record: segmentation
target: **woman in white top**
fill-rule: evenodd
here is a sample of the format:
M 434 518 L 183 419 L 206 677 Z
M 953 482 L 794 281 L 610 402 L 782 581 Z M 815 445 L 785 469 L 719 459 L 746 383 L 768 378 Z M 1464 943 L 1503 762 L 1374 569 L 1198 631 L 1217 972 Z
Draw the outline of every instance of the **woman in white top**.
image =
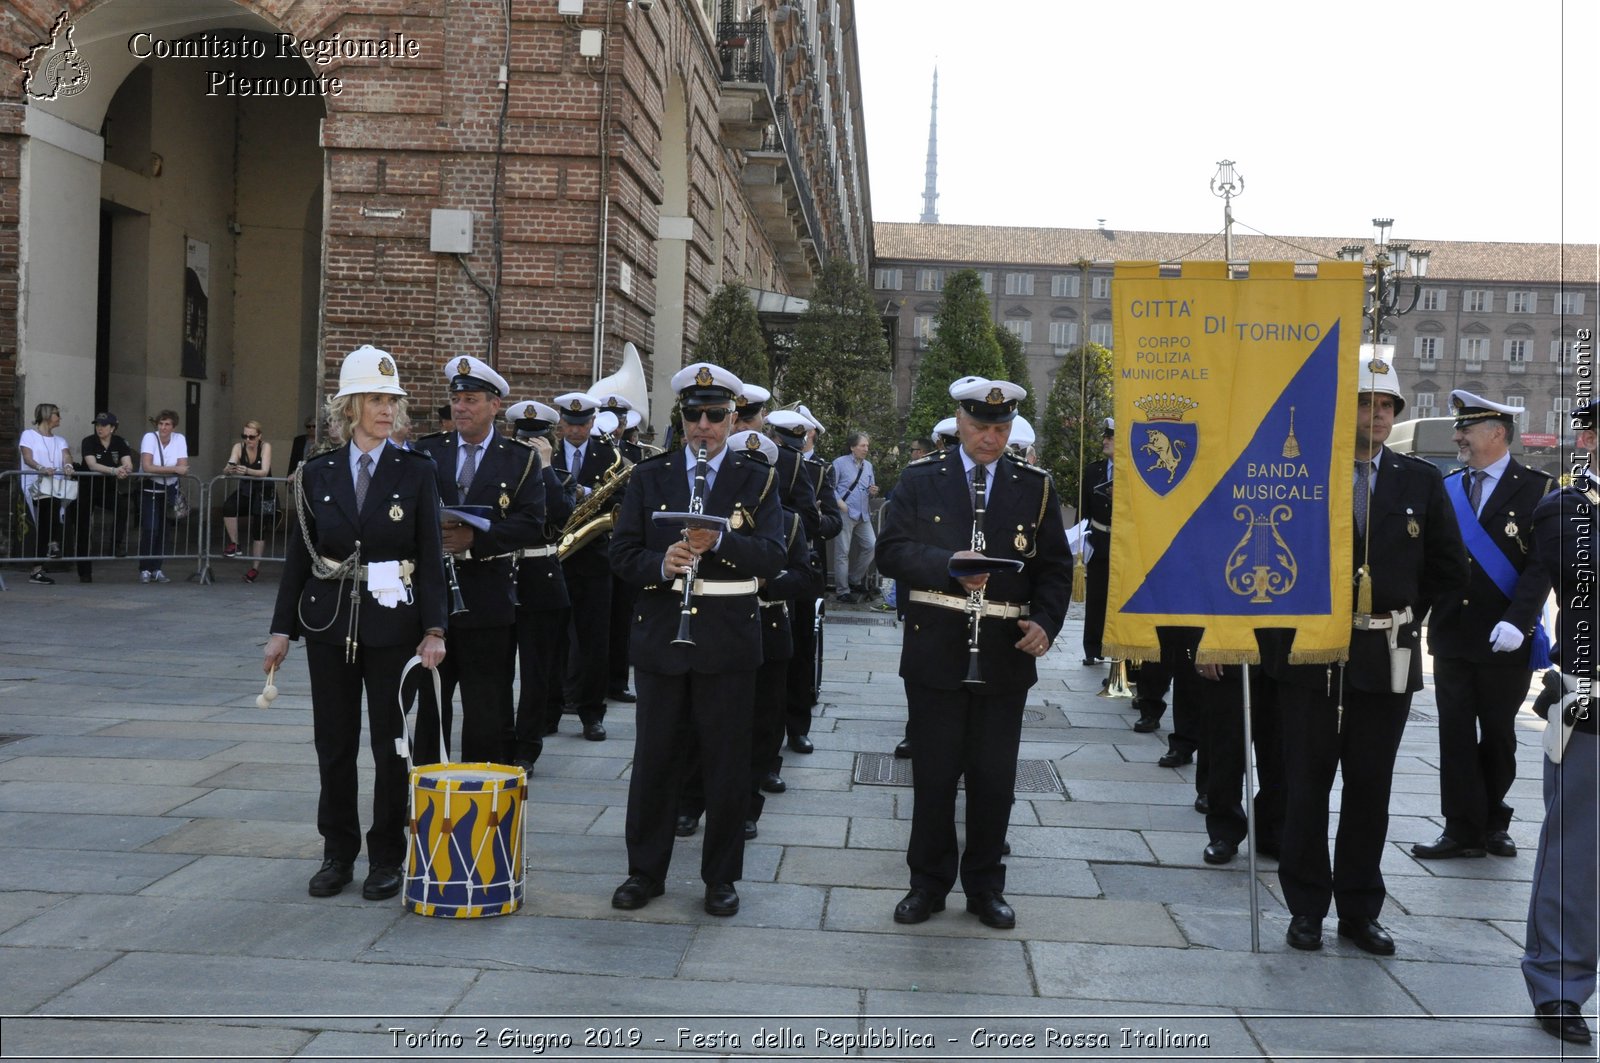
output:
M 149 474 L 143 483 L 140 507 L 140 583 L 170 583 L 161 568 L 161 553 L 164 548 L 169 490 L 182 490 L 178 477 L 188 474 L 188 453 L 185 436 L 174 431 L 179 417 L 175 411 L 168 409 L 159 412 L 154 419 L 155 430 L 144 435 L 140 449 L 141 472 Z
M 19 442 L 22 470 L 29 474 L 22 477 L 22 487 L 32 519 L 29 543 L 23 547 L 25 554 L 58 558 L 62 552 L 64 511 L 70 504 L 57 495 L 36 494 L 62 483 L 74 474 L 71 455 L 65 439 L 54 434 L 61 421 L 59 406 L 41 402 L 34 410 L 35 426 L 22 432 Z M 46 585 L 55 583 L 41 564 L 37 564 L 28 582 Z

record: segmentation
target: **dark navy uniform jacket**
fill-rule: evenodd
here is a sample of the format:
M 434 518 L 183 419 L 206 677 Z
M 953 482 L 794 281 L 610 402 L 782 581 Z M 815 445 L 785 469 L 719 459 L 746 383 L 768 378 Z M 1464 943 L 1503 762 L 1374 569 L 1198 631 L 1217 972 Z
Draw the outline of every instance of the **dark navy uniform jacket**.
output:
M 1375 614 L 1412 608 L 1412 621 L 1402 627 L 1397 645 L 1412 648 L 1407 691 L 1413 693 L 1422 688 L 1420 626 L 1429 606 L 1444 594 L 1458 594 L 1467 582 L 1467 563 L 1460 535 L 1437 468 L 1429 462 L 1383 448 L 1369 505 L 1367 543 L 1360 534 L 1353 534 L 1354 572 L 1365 562 L 1371 569 L 1372 607 Z M 1387 630 L 1353 630 L 1344 675 L 1348 688 L 1380 693 L 1391 692 Z M 1325 691 L 1333 680 L 1327 665 L 1288 665 L 1281 651 L 1262 663 L 1273 679 Z M 1359 590 L 1354 584 L 1351 591 L 1353 601 Z M 1282 652 L 1285 643 L 1275 643 Z
M 1534 511 L 1535 558 L 1555 587 L 1558 607 L 1556 646 L 1559 666 L 1564 674 L 1582 677 L 1600 677 L 1600 657 L 1595 640 L 1600 629 L 1600 585 L 1597 581 L 1597 549 L 1600 485 L 1586 475 L 1576 484 L 1545 496 Z M 1575 719 L 1574 727 L 1594 734 L 1600 726 L 1600 701 L 1591 698 L 1586 717 Z
M 1112 517 L 1112 483 L 1108 477 L 1109 462 L 1106 458 L 1089 464 L 1084 471 L 1080 488 L 1078 518 L 1089 520 L 1088 541 L 1092 548 L 1092 562 L 1100 565 L 1109 564 L 1110 544 L 1110 532 L 1101 528 L 1109 529 Z
M 952 554 L 971 548 L 974 511 L 959 448 L 951 448 L 908 465 L 896 484 L 875 549 L 879 571 L 897 582 L 897 597 L 906 610 L 900 676 L 936 689 L 961 689 L 967 672 L 969 620 L 963 612 L 912 601 L 910 591 L 935 591 L 965 599 L 967 593 L 947 571 Z M 1054 641 L 1064 621 L 1071 593 L 1073 557 L 1066 541 L 1059 500 L 1050 479 L 1041 469 L 1002 459 L 996 463 L 985 514 L 986 556 L 1023 560 L 1021 572 L 992 574 L 986 588 L 987 601 L 1029 605 L 1029 617 Z M 986 682 L 993 690 L 1029 688 L 1037 681 L 1036 658 L 1014 647 L 1023 634 L 1016 619 L 985 618 L 980 627 L 980 662 Z
M 824 581 L 819 561 L 808 540 L 801 516 L 784 510 L 783 518 L 788 553 L 784 569 L 760 591 L 763 655 L 764 661 L 781 661 L 793 658 L 793 646 L 789 600 L 810 600 L 822 594 Z
M 321 643 L 343 643 L 348 635 L 351 581 L 323 580 L 313 576 L 310 551 L 335 562 L 348 558 L 360 543 L 361 563 L 408 560 L 414 563 L 412 601 L 390 609 L 377 603 L 361 583 L 357 637 L 360 644 L 376 647 L 417 645 L 425 628 L 446 628 L 448 610 L 439 525 L 439 499 L 431 462 L 421 454 L 386 445 L 380 454 L 362 510 L 357 513 L 353 477 L 350 470 L 350 444 L 305 461 L 300 474 L 303 510 L 313 543 L 309 550 L 297 520 L 291 523 L 286 564 L 277 595 L 271 632 Z
M 566 443 L 558 437 L 553 448 L 552 465 L 563 480 L 582 487 L 595 488 L 617 457 L 617 450 L 607 440 L 591 437 L 585 447 L 582 467 L 576 471 L 567 469 Z M 597 572 L 603 575 L 608 570 L 607 555 L 610 534 L 606 533 L 595 537 L 582 549 L 571 555 L 563 563 L 571 574 L 592 578 Z M 585 496 L 580 490 L 576 498 L 577 505 L 581 505 Z M 621 500 L 614 497 L 613 504 Z
M 467 611 L 451 618 L 452 629 L 464 629 L 511 626 L 515 620 L 516 596 L 512 557 L 504 556 L 539 543 L 545 520 L 545 485 L 536 451 L 493 430 L 485 440 L 466 498 L 462 499 L 455 480 L 460 433 L 453 431 L 425 436 L 415 442 L 416 449 L 432 458 L 440 502 L 447 507 L 459 504 L 488 507 L 489 530 L 474 530 L 471 551 L 475 558 L 495 558 L 491 560 L 457 560 L 458 580 Z
M 1528 669 L 1532 629 L 1547 599 L 1551 586 L 1549 574 L 1538 564 L 1531 563 L 1533 540 L 1533 514 L 1552 483 L 1545 473 L 1525 467 L 1512 458 L 1478 516 L 1479 525 L 1520 574 L 1512 597 L 1508 600 L 1468 551 L 1469 579 L 1466 587 L 1435 601 L 1429 627 L 1429 649 L 1432 656 L 1469 659 L 1481 663 Z M 1490 632 L 1501 620 L 1513 625 L 1525 635 L 1524 643 L 1517 651 L 1498 653 L 1488 651 Z M 1447 491 L 1466 486 L 1464 469 L 1445 478 Z
M 517 565 L 517 593 L 519 610 L 527 612 L 551 611 L 570 607 L 570 601 L 561 564 L 554 553 L 545 556 L 519 558 Z M 546 467 L 539 471 L 545 485 L 546 519 L 539 547 L 559 543 L 561 532 L 574 507 L 575 498 L 572 484 L 563 482 L 560 474 L 552 467 Z
M 610 554 L 613 572 L 624 582 L 643 588 L 635 603 L 629 654 L 634 667 L 666 675 L 754 671 L 761 663 L 762 642 L 757 595 L 695 597 L 691 634 L 696 646 L 672 645 L 679 627 L 681 596 L 661 574 L 667 548 L 682 537 L 682 529 L 658 526 L 649 518 L 652 511 L 686 512 L 690 503 L 689 460 L 684 448 L 647 459 L 633 468 L 614 530 Z M 731 518 L 738 512 L 738 527 L 729 527 L 715 550 L 700 557 L 699 578 L 707 580 L 776 579 L 786 564 L 785 530 L 776 487 L 776 470 L 758 457 L 728 451 L 704 502 L 704 513 Z

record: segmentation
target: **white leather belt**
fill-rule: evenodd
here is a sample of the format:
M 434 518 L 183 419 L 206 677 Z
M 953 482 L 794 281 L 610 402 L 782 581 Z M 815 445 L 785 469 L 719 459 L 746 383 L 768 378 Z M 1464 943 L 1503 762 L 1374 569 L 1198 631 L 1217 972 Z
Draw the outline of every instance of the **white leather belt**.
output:
M 555 544 L 548 545 L 523 549 L 519 552 L 521 557 L 546 557 L 556 555 L 559 547 Z
M 708 597 L 725 596 L 738 596 L 755 594 L 758 589 L 757 579 L 741 580 L 695 580 L 692 587 L 691 595 Z M 671 584 L 671 591 L 681 594 L 684 586 L 682 577 L 677 577 Z
M 1412 609 L 1407 607 L 1401 610 L 1389 613 L 1375 614 L 1354 614 L 1353 619 L 1353 628 L 1357 630 L 1386 630 L 1409 623 L 1413 617 Z
M 1109 532 L 1110 530 L 1109 524 L 1103 524 L 1097 521 L 1091 519 L 1089 522 L 1090 527 L 1094 530 L 1104 532 Z
M 957 611 L 966 611 L 968 603 L 967 597 L 932 591 L 912 590 L 909 595 L 910 601 Z M 1029 616 L 1030 610 L 1029 605 L 1001 602 L 986 602 L 983 609 L 983 616 L 1004 619 L 1011 619 Z
M 400 567 L 399 571 L 401 579 L 409 579 L 415 570 L 415 564 L 409 560 L 400 560 L 398 563 Z M 354 578 L 363 582 L 368 581 L 368 565 L 361 565 L 356 569 Z M 324 557 L 319 557 L 323 564 L 331 568 L 336 568 L 344 563 L 339 560 Z

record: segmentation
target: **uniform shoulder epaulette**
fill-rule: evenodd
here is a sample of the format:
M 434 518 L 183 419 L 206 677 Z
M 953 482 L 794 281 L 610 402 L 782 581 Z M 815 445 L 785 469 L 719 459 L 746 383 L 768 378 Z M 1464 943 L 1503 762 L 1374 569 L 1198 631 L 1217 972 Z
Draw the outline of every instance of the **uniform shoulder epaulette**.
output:
M 1022 470 L 1041 476 L 1048 477 L 1049 475 L 1048 471 L 1041 466 L 1034 465 L 1027 462 L 1021 458 L 1013 457 L 1013 463 Z
M 1387 455 L 1405 463 L 1437 470 L 1437 466 L 1433 463 L 1424 458 L 1409 454 L 1402 454 L 1397 452 L 1389 451 Z M 1465 470 L 1453 470 L 1449 475 L 1453 475 L 1458 471 Z
M 1546 470 L 1531 466 L 1524 466 L 1528 471 L 1547 480 L 1555 480 L 1554 476 Z
M 412 442 L 417 443 L 432 440 L 441 439 L 448 435 L 448 431 L 441 430 L 416 437 Z
M 908 463 L 907 468 L 910 468 L 935 462 L 941 459 L 944 454 L 935 454 L 929 453 Z
M 525 439 L 510 435 L 502 437 L 508 441 L 533 450 L 533 443 L 531 439 Z
M 635 463 L 635 467 L 658 462 L 672 456 L 677 451 L 661 451 L 661 452 L 647 456 Z
M 414 445 L 409 448 L 405 448 L 395 447 L 394 449 L 409 457 L 420 459 L 433 460 L 431 456 L 425 452 L 420 450 Z

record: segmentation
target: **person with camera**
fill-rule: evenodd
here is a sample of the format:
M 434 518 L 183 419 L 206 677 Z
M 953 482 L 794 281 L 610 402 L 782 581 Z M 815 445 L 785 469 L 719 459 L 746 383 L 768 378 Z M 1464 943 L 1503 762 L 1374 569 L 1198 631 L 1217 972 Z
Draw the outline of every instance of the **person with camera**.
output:
M 243 520 L 252 545 L 251 564 L 243 578 L 246 583 L 254 583 L 258 576 L 258 563 L 264 552 L 264 526 L 276 513 L 276 493 L 272 484 L 256 482 L 271 476 L 272 446 L 263 439 L 262 428 L 258 421 L 250 420 L 243 426 L 240 442 L 234 444 L 223 470 L 223 475 L 240 477 L 237 488 L 224 502 L 224 525 L 227 536 L 225 557 L 237 556 L 240 536 L 239 524 Z

